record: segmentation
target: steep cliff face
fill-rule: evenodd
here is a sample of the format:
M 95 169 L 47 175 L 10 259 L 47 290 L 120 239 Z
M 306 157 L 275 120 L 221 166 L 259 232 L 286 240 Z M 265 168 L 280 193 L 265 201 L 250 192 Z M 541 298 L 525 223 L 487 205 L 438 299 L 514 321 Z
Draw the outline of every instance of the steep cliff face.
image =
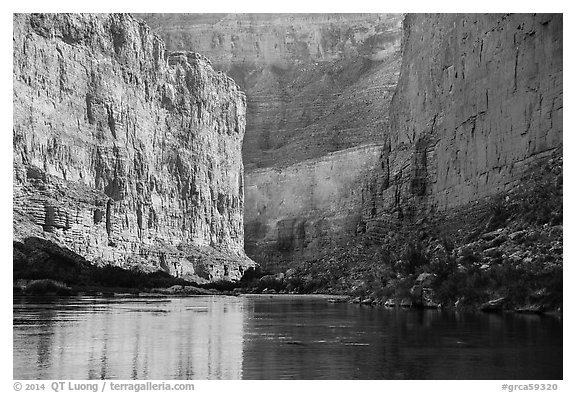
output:
M 562 15 L 458 15 L 407 15 L 404 21 L 401 58 L 399 49 L 401 30 L 398 15 L 226 15 L 185 16 L 143 15 L 162 34 L 173 48 L 199 48 L 213 58 L 217 68 L 228 71 L 247 90 L 248 114 L 244 155 L 248 165 L 249 201 L 246 207 L 246 241 L 249 253 L 260 261 L 290 261 L 316 257 L 310 251 L 330 248 L 333 243 L 384 244 L 403 224 L 408 232 L 433 216 L 451 217 L 456 224 L 488 208 L 484 201 L 528 183 L 535 185 L 534 169 L 549 161 L 555 169 L 562 152 Z M 344 183 L 359 184 L 354 197 L 345 194 L 335 205 L 304 203 L 302 195 L 314 195 L 325 186 L 311 174 L 322 170 L 323 154 L 372 142 L 384 145 L 381 154 L 368 153 L 370 176 L 358 168 L 346 173 Z M 359 228 L 319 224 L 331 221 L 329 217 Z M 357 157 L 343 154 L 337 168 Z M 360 200 L 361 211 L 345 207 Z M 295 204 L 279 204 L 283 200 L 295 199 Z M 334 213 L 337 208 L 347 213 Z
M 243 147 L 243 154 L 247 172 L 245 232 L 247 254 L 270 270 L 284 269 L 290 262 L 321 255 L 331 244 L 355 235 L 363 202 L 361 189 L 380 154 L 374 144 L 382 142 L 388 126 L 388 109 L 398 78 L 400 65 L 401 15 L 377 14 L 232 14 L 207 15 L 143 14 L 138 16 L 146 20 L 166 41 L 168 47 L 175 50 L 188 49 L 206 54 L 217 68 L 230 74 L 247 93 L 247 129 Z
M 265 270 L 274 271 L 285 270 L 288 265 L 301 260 L 313 258 L 323 254 L 333 246 L 354 237 L 365 230 L 365 224 L 362 220 L 363 193 L 362 185 L 369 180 L 380 163 L 382 145 L 368 145 L 332 153 L 317 159 L 310 159 L 283 169 L 265 168 L 253 171 L 246 176 L 246 198 L 245 215 L 246 252 L 260 263 Z
M 450 15 L 418 15 L 407 15 L 404 24 L 403 57 L 400 78 L 390 111 L 391 125 L 382 162 L 383 171 L 370 187 L 377 210 L 373 216 L 395 214 L 421 217 L 428 212 L 449 210 L 514 188 L 531 169 L 550 158 L 562 156 L 562 15 L 499 15 L 454 14 Z
M 245 97 L 231 78 L 213 70 L 207 58 L 188 52 L 168 53 L 162 40 L 143 23 L 128 15 L 14 14 L 14 91 L 13 149 L 14 153 L 14 241 L 21 241 L 31 235 L 44 237 L 66 247 L 98 264 L 113 264 L 128 268 L 137 266 L 146 271 L 161 269 L 180 276 L 237 279 L 251 262 L 243 252 L 243 174 L 241 147 L 245 126 Z
M 263 277 L 255 288 L 305 292 L 320 291 L 353 294 L 357 303 L 433 307 L 473 307 L 488 311 L 504 309 L 535 313 L 561 310 L 563 299 L 563 160 L 562 156 L 563 68 L 563 15 L 434 14 L 430 15 L 407 15 L 405 20 L 400 80 L 390 108 L 390 125 L 383 141 L 382 154 L 359 190 L 362 207 L 357 231 L 324 248 L 324 254 L 294 262 L 284 274 Z
M 187 14 L 141 14 L 143 18 L 166 40 L 169 49 L 198 51 L 210 58 L 216 68 L 227 72 L 247 93 L 247 130 L 243 148 L 244 161 L 248 172 L 254 168 L 271 167 L 284 167 L 332 152 L 371 142 L 381 143 L 387 122 L 388 107 L 396 84 L 400 65 L 401 15 L 379 14 L 223 14 L 209 15 Z

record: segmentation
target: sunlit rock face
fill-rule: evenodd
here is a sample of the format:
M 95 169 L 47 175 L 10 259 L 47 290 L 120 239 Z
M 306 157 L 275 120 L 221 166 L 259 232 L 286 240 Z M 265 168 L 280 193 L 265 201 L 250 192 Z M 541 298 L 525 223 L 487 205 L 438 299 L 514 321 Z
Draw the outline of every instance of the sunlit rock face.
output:
M 306 160 L 283 169 L 263 168 L 252 172 L 246 176 L 246 192 L 247 198 L 245 212 L 246 251 L 267 270 L 274 271 L 282 270 L 294 262 L 304 259 L 317 257 L 335 245 L 353 238 L 364 229 L 365 224 L 362 219 L 362 210 L 364 199 L 363 185 L 369 182 L 373 173 L 379 170 L 382 145 L 366 145 L 328 154 L 320 158 Z
M 382 141 L 388 115 L 387 109 L 397 81 L 400 65 L 401 15 L 394 14 L 137 14 L 165 39 L 170 50 L 192 50 L 206 55 L 217 69 L 224 71 L 238 83 L 247 94 L 247 124 L 243 150 L 244 161 L 248 172 L 257 167 L 283 167 L 332 152 L 366 143 Z
M 424 219 L 438 212 L 448 212 L 512 189 L 543 161 L 562 155 L 562 15 L 535 15 L 419 14 L 402 16 L 393 15 L 156 15 L 141 15 L 167 40 L 169 48 L 199 50 L 212 59 L 216 68 L 227 71 L 247 92 L 247 135 L 242 149 L 247 168 L 246 243 L 249 254 L 262 263 L 292 262 L 329 248 L 332 244 L 363 239 L 380 240 L 400 221 Z M 338 194 L 338 203 L 310 203 L 333 181 L 323 174 L 324 156 L 335 165 L 332 180 L 340 170 L 342 184 L 359 185 L 358 193 Z M 329 158 L 328 153 L 366 145 L 366 170 L 352 163 L 358 155 L 345 153 Z M 371 143 L 383 145 L 379 152 L 370 150 Z M 338 221 L 347 225 L 324 225 Z M 347 209 L 358 202 L 361 208 Z
M 373 195 L 364 210 L 366 219 L 409 217 L 420 219 L 435 211 L 448 211 L 512 189 L 522 181 L 531 169 L 552 158 L 562 156 L 562 113 L 563 109 L 562 64 L 562 15 L 533 14 L 507 15 L 496 14 L 480 15 L 475 14 L 425 15 L 406 15 L 404 30 L 402 65 L 399 83 L 390 110 L 391 124 L 382 158 L 381 169 L 370 186 Z
M 196 50 L 210 58 L 215 68 L 225 71 L 247 92 L 247 125 L 243 151 L 246 173 L 245 235 L 247 253 L 267 269 L 282 270 L 291 262 L 320 255 L 330 245 L 355 235 L 361 224 L 362 184 L 367 183 L 374 165 L 380 165 L 381 145 L 388 127 L 388 110 L 397 81 L 400 67 L 401 15 L 379 14 L 221 14 L 217 15 L 171 14 L 140 14 L 164 39 L 171 50 Z
M 128 15 L 114 14 L 31 14 L 14 16 L 14 115 L 13 138 L 14 166 L 14 240 L 18 241 L 32 235 L 46 237 L 97 263 L 139 268 L 147 271 L 161 269 L 180 276 L 238 279 L 246 267 L 254 263 L 243 254 L 243 223 L 244 188 L 241 148 L 245 127 L 246 106 L 244 95 L 232 79 L 214 70 L 207 58 L 191 52 L 168 53 L 162 40 L 143 23 Z

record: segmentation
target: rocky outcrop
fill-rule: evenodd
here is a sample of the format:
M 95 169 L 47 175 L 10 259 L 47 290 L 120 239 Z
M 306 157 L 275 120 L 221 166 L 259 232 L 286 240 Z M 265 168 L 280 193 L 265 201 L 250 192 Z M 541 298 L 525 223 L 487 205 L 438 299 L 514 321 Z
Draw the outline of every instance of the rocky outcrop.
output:
M 521 182 L 531 170 L 550 158 L 562 156 L 562 25 L 562 15 L 533 14 L 529 15 L 472 14 L 430 15 L 406 15 L 404 23 L 403 56 L 400 78 L 390 111 L 391 124 L 382 161 L 382 170 L 370 187 L 376 207 L 373 216 L 389 220 L 395 218 L 422 218 L 435 211 L 444 211 L 480 201 L 487 197 L 511 190 Z M 365 211 L 374 209 L 370 204 Z
M 252 262 L 245 256 L 243 248 L 243 215 L 244 193 L 241 147 L 244 133 L 246 110 L 245 97 L 231 78 L 214 70 L 206 58 L 191 52 L 168 53 L 162 40 L 143 23 L 128 15 L 29 14 L 14 16 L 14 75 L 14 115 L 13 138 L 14 166 L 14 241 L 22 241 L 31 235 L 43 237 L 68 248 L 96 264 L 109 264 L 148 271 L 160 269 L 175 275 L 209 279 L 237 279 Z
M 224 71 L 236 80 L 247 95 L 247 131 L 242 150 L 247 172 L 257 168 L 272 167 L 284 167 L 329 153 L 368 143 L 381 143 L 387 125 L 388 109 L 397 81 L 400 65 L 401 15 L 380 14 L 140 14 L 165 40 L 169 49 L 198 51 L 209 57 L 217 69 Z
M 381 145 L 366 145 L 329 154 L 317 159 L 310 159 L 283 169 L 265 168 L 253 171 L 246 175 L 246 194 L 245 217 L 246 252 L 266 270 L 272 271 L 285 270 L 290 263 L 317 257 L 333 246 L 364 232 L 366 223 L 362 221 L 362 213 L 363 199 L 362 186 L 377 168 L 380 163 Z

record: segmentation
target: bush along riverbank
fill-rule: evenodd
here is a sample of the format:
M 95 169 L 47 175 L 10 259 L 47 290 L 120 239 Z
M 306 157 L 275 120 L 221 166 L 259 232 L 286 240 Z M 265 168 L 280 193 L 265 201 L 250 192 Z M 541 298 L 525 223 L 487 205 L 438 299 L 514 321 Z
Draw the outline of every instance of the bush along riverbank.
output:
M 562 310 L 563 251 L 562 158 L 549 162 L 511 191 L 445 216 L 436 215 L 423 219 L 399 222 L 376 244 L 365 239 L 340 246 L 318 259 L 297 263 L 285 272 L 275 274 L 253 271 L 243 279 L 242 291 L 270 293 L 321 293 L 350 295 L 350 301 L 364 304 L 415 307 L 471 308 L 486 311 L 510 310 L 535 313 Z
M 230 283 L 226 286 L 219 283 L 210 283 L 200 284 L 172 276 L 164 271 L 146 272 L 138 270 L 131 270 L 109 265 L 101 266 L 92 265 L 81 256 L 46 239 L 38 237 L 30 237 L 21 242 L 13 241 L 13 293 L 19 295 L 47 295 L 68 296 L 80 294 L 111 296 L 115 294 L 128 294 L 133 295 L 144 293 L 150 295 L 163 296 L 210 295 L 235 295 L 230 290 Z

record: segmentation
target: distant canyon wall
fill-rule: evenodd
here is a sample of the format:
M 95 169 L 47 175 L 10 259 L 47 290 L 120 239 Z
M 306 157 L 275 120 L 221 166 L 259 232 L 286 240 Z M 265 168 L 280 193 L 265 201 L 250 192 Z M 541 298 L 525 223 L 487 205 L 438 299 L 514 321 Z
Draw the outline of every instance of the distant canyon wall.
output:
M 405 18 L 400 80 L 390 110 L 390 131 L 387 137 L 380 171 L 368 187 L 373 195 L 371 203 L 364 208 L 367 220 L 376 217 L 407 217 L 421 218 L 434 211 L 445 211 L 478 201 L 511 189 L 520 182 L 528 171 L 550 157 L 562 155 L 563 69 L 562 41 L 563 27 L 562 15 L 534 14 L 488 14 L 484 15 L 470 14 L 431 15 L 411 14 Z
M 163 37 L 170 49 L 199 51 L 210 58 L 214 66 L 232 76 L 247 93 L 247 123 L 243 151 L 246 173 L 245 239 L 247 253 L 266 268 L 275 270 L 290 261 L 317 256 L 327 247 L 343 239 L 355 236 L 363 204 L 362 184 L 367 182 L 374 165 L 379 165 L 381 145 L 388 128 L 388 110 L 399 75 L 402 14 L 386 14 L 138 14 Z
M 369 180 L 380 164 L 382 145 L 365 145 L 328 154 L 320 158 L 307 160 L 286 168 L 265 168 L 250 172 L 246 177 L 246 199 L 245 214 L 246 252 L 267 270 L 274 271 L 281 270 L 291 263 L 321 255 L 327 249 L 364 231 L 362 217 L 362 207 L 364 203 L 363 184 Z
M 244 189 L 241 147 L 245 130 L 246 108 L 245 96 L 232 79 L 214 70 L 207 58 L 191 52 L 167 53 L 163 41 L 144 24 L 129 15 L 111 14 L 15 14 L 13 35 L 14 87 L 13 151 L 14 155 L 14 241 L 23 241 L 30 236 L 45 237 L 99 264 L 111 264 L 150 271 L 159 269 L 181 276 L 237 279 L 253 262 L 245 256 L 243 225 Z
M 397 14 L 137 14 L 165 39 L 170 50 L 192 50 L 203 54 L 210 58 L 215 68 L 224 71 L 238 83 L 247 94 L 247 123 L 243 149 L 243 155 L 247 173 L 256 168 L 284 167 L 332 152 L 364 144 L 381 142 L 386 128 L 389 104 L 396 85 L 400 66 L 401 15 Z

